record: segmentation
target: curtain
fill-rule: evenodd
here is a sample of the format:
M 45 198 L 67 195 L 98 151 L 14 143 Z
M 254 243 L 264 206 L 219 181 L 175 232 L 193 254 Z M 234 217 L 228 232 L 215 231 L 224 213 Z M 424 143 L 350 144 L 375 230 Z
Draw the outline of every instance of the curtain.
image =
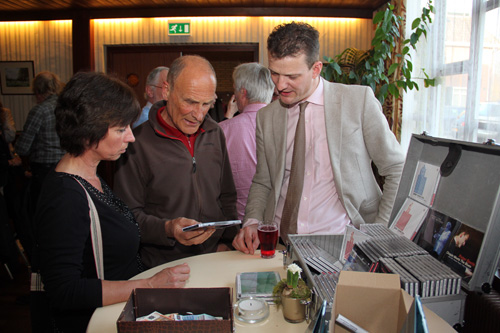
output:
M 436 78 L 436 87 L 424 88 L 422 83 L 419 91 L 409 90 L 404 97 L 405 101 L 401 139 L 402 146 L 407 148 L 412 134 L 426 132 L 431 136 L 480 143 L 493 139 L 500 143 L 500 16 L 499 1 L 473 0 L 444 0 L 435 2 L 435 16 L 426 39 L 418 42 L 416 54 L 412 54 L 414 69 L 425 68 L 432 78 Z M 428 0 L 419 0 L 407 2 L 408 23 L 420 15 L 422 7 Z M 420 74 L 415 69 L 415 75 Z

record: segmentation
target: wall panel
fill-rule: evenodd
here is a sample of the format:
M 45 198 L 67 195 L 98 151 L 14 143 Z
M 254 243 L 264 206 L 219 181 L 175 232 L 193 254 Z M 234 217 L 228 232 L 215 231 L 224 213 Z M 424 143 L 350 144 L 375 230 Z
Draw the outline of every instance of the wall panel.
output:
M 221 17 L 217 18 L 209 17 L 200 17 L 196 18 L 163 18 L 115 19 L 110 20 L 106 19 L 94 20 L 95 44 L 96 70 L 104 71 L 106 67 L 105 60 L 106 45 L 142 44 L 197 43 L 259 43 L 259 60 L 262 64 L 267 65 L 267 54 L 266 45 L 267 37 L 276 25 L 294 20 L 306 22 L 317 28 L 320 33 L 320 57 L 336 55 L 348 47 L 355 47 L 359 49 L 368 49 L 373 35 L 373 27 L 370 19 L 337 19 L 289 17 L 285 18 L 263 17 Z M 168 36 L 168 24 L 168 20 L 191 20 L 191 36 Z
M 50 71 L 58 74 L 62 81 L 66 82 L 72 76 L 72 52 L 71 21 L 43 21 L 21 22 L 0 22 L 0 61 L 19 61 L 30 60 L 34 61 L 34 67 L 35 75 L 42 71 Z M 11 109 L 16 125 L 17 130 L 22 130 L 23 125 L 29 111 L 35 104 L 34 95 L 1 95 L 2 101 L 5 107 Z
M 339 19 L 286 17 L 282 18 L 270 17 L 205 17 L 192 17 L 191 22 L 192 35 L 188 36 L 168 36 L 168 18 L 104 19 L 94 20 L 95 65 L 97 71 L 106 71 L 106 45 L 176 44 L 217 43 L 259 43 L 259 60 L 262 64 L 267 65 L 266 41 L 269 34 L 276 25 L 294 20 L 306 21 L 320 31 L 320 57 L 336 55 L 348 47 L 355 47 L 361 49 L 368 49 L 373 35 L 373 28 L 370 19 Z M 34 60 L 35 73 L 46 70 L 57 73 L 64 82 L 72 76 L 72 21 L 37 21 L 35 22 L 0 22 L 0 61 Z M 17 129 L 21 130 L 28 112 L 35 103 L 33 95 L 1 95 L 4 105 L 12 110 Z

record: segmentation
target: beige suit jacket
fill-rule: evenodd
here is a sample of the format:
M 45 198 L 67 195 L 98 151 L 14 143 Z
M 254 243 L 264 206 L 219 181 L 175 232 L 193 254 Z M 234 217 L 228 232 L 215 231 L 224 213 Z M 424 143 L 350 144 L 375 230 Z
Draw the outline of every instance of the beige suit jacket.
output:
M 332 83 L 324 81 L 324 98 L 327 138 L 334 179 L 339 197 L 353 224 L 357 226 L 364 223 L 379 223 L 388 224 L 405 159 L 402 149 L 389 127 L 380 104 L 369 87 Z M 245 213 L 245 221 L 251 218 L 262 220 L 273 220 L 284 177 L 286 146 L 287 109 L 281 106 L 278 100 L 258 112 L 256 133 L 257 147 L 257 170 L 252 182 Z M 374 177 L 371 165 L 372 160 L 377 167 L 379 174 L 386 177 L 383 194 Z

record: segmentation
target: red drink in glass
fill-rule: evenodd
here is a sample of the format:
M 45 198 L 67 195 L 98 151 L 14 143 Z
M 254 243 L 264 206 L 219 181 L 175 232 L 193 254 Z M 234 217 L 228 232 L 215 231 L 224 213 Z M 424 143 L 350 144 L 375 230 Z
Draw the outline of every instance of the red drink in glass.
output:
M 258 237 L 260 242 L 261 256 L 263 258 L 274 258 L 275 254 L 276 245 L 278 240 L 278 229 L 276 223 L 270 224 L 260 224 L 258 227 Z

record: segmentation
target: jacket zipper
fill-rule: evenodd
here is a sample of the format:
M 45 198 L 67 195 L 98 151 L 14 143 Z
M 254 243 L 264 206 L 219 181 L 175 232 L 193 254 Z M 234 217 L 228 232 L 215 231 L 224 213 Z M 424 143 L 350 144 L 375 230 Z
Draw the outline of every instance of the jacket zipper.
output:
M 192 171 L 193 179 L 193 183 L 195 187 L 196 196 L 196 200 L 198 204 L 198 216 L 201 217 L 202 210 L 201 197 L 200 193 L 199 192 L 198 184 L 197 180 L 196 173 L 197 166 L 196 166 L 195 149 L 192 145 L 190 140 L 188 138 L 188 143 L 193 152 L 192 159 L 192 164 L 193 168 Z M 196 141 L 195 144 L 196 146 Z

